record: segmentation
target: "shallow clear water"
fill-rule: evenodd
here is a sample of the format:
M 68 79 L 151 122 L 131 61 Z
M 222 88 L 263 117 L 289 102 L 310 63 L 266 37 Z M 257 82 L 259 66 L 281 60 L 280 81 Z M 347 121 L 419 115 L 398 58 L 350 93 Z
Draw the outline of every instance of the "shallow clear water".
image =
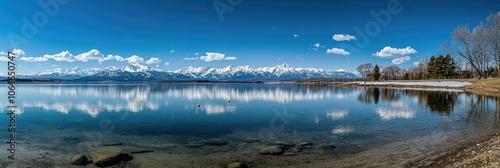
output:
M 162 166 L 167 167 L 195 167 L 218 166 L 225 167 L 229 163 L 236 161 L 244 162 L 253 167 L 306 166 L 315 167 L 376 166 L 407 166 L 412 162 L 426 160 L 429 156 L 480 140 L 494 133 L 500 124 L 498 108 L 499 100 L 452 90 L 435 91 L 378 88 L 353 88 L 319 87 L 294 85 L 254 84 L 91 84 L 46 84 L 40 85 L 24 84 L 17 87 L 16 103 L 19 107 L 16 119 L 16 161 L 1 160 L 2 167 L 15 167 L 27 165 L 36 165 L 48 167 L 68 167 L 68 158 L 79 153 L 86 154 L 105 144 L 120 142 L 125 149 L 151 149 L 156 152 L 134 155 L 128 166 L 134 167 Z M 293 156 L 263 156 L 258 154 L 259 149 L 270 145 L 275 141 L 285 141 L 293 143 L 308 141 L 318 146 L 331 143 L 337 147 L 331 151 L 312 148 L 304 150 Z M 186 148 L 185 144 L 218 137 L 229 143 L 223 146 L 205 146 L 197 148 Z M 7 113 L 7 101 L 0 101 L 3 114 Z M 2 115 L 2 124 L 7 130 L 8 116 Z M 1 85 L 0 92 L 7 94 L 7 85 Z M 1 140 L 9 141 L 9 134 L 2 134 Z M 2 150 L 0 156 L 7 159 L 8 151 Z M 247 140 L 259 140 L 251 143 Z M 8 145 L 1 145 L 6 150 Z M 355 160 L 363 157 L 363 161 Z

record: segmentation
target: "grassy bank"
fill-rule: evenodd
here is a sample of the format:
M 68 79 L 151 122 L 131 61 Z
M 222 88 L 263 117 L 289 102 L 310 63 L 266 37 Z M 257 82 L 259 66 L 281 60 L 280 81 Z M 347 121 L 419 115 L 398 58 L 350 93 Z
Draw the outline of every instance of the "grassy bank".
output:
M 481 80 L 475 78 L 471 79 L 442 79 L 422 80 L 423 81 L 440 81 L 438 82 L 447 81 L 452 81 L 469 82 L 473 84 L 465 87 L 464 90 L 471 93 L 489 96 L 495 97 L 499 97 L 500 99 L 500 78 L 496 78 L 480 79 Z
M 370 82 L 367 82 L 367 84 L 363 84 L 348 82 L 307 82 L 295 83 L 298 84 L 314 85 L 325 86 L 338 86 L 343 87 L 341 86 L 353 87 L 362 86 L 391 87 L 393 88 L 408 87 L 422 88 L 421 87 L 431 88 L 435 87 L 440 88 L 446 88 L 463 89 L 467 92 L 483 95 L 495 97 L 500 97 L 500 78 L 496 78 L 480 79 L 470 78 L 472 79 L 433 79 L 425 80 L 403 81 L 393 81 L 396 82 L 442 82 L 452 81 L 465 82 L 469 82 L 473 84 L 460 88 L 455 87 L 437 86 L 423 86 L 401 85 L 370 85 Z
M 474 79 L 468 79 L 468 83 L 469 82 L 473 83 L 473 85 L 470 85 L 465 88 L 465 91 L 477 94 L 485 95 L 495 97 L 500 97 L 500 78 L 489 78 L 487 79 L 480 79 L 482 80 Z

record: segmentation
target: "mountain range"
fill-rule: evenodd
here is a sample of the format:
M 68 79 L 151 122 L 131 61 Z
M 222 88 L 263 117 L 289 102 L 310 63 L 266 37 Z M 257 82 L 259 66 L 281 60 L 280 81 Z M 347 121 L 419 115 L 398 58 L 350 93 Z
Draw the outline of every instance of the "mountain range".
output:
M 82 69 L 77 67 L 73 68 L 58 68 L 53 70 L 49 70 L 37 73 L 17 75 L 17 78 L 59 79 L 64 80 L 89 81 L 179 81 L 202 80 L 228 82 L 235 81 L 245 82 L 262 81 L 266 82 L 277 81 L 296 80 L 314 78 L 327 78 L 346 79 L 359 78 L 355 74 L 342 70 L 338 70 L 334 71 L 314 68 L 294 68 L 287 64 L 285 64 L 269 67 L 253 68 L 249 66 L 228 66 L 223 68 L 203 67 L 189 67 L 174 71 L 167 71 L 156 69 L 140 64 L 132 64 L 121 68 L 113 67 Z

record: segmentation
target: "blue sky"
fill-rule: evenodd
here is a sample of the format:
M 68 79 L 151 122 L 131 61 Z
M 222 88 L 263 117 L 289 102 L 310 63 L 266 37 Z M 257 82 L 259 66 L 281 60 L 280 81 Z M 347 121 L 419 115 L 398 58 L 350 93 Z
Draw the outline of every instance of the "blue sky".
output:
M 311 67 L 332 70 L 342 69 L 353 71 L 360 64 L 369 62 L 383 66 L 398 65 L 402 67 L 412 67 L 414 62 L 422 58 L 440 54 L 439 47 L 445 41 L 450 41 L 450 34 L 457 25 L 467 25 L 474 26 L 485 20 L 488 15 L 500 11 L 500 4 L 497 0 L 457 1 L 415 0 L 362 0 L 356 1 L 342 0 L 276 0 L 271 2 L 267 0 L 194 0 L 190 1 L 174 0 L 127 1 L 73 0 L 58 0 L 22 1 L 7 0 L 0 2 L 0 20 L 3 24 L 0 28 L 0 51 L 15 50 L 25 54 L 17 60 L 19 73 L 31 73 L 50 69 L 71 67 L 90 68 L 113 66 L 121 67 L 131 63 L 138 63 L 165 70 L 175 70 L 190 66 L 201 66 L 224 67 L 230 65 L 249 65 L 253 67 L 271 66 L 286 63 L 294 67 Z M 39 2 L 58 5 L 40 5 Z

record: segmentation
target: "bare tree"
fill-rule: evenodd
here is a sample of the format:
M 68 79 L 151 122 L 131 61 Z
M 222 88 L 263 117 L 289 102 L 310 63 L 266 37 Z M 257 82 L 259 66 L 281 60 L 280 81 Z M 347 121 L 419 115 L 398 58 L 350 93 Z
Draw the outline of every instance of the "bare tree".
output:
M 396 65 L 392 65 L 388 67 L 387 67 L 382 70 L 382 74 L 383 73 L 385 78 L 389 80 L 394 80 L 398 78 L 399 77 L 401 77 L 404 72 L 403 71 L 403 70 Z
M 483 75 L 481 67 L 481 58 L 480 54 L 481 50 L 480 48 L 481 42 L 476 41 L 480 38 L 474 36 L 476 36 L 480 35 L 480 29 L 475 29 L 475 33 L 471 33 L 468 26 L 458 26 L 452 34 L 453 41 L 457 44 L 455 47 L 457 51 L 458 55 L 459 55 L 467 60 L 467 61 L 473 68 L 479 77 L 480 80 Z
M 368 77 L 371 77 L 371 72 L 373 68 L 372 64 L 370 63 L 365 63 L 367 64 L 362 64 L 357 67 L 356 70 L 360 73 L 363 78 L 365 82 L 365 84 L 368 79 Z
M 441 55 L 448 55 L 453 53 L 453 51 L 448 42 L 444 41 L 445 42 L 442 42 L 438 50 L 439 51 Z
M 473 41 L 475 42 L 475 47 L 473 48 L 477 51 L 474 52 L 478 54 L 476 56 L 477 60 L 476 61 L 478 62 L 479 68 L 483 74 L 485 79 L 488 77 L 488 70 L 487 72 L 491 59 L 491 55 L 489 52 L 490 48 L 490 44 L 488 42 L 490 37 L 488 35 L 488 31 L 484 26 L 482 22 L 481 21 L 480 25 L 474 28 L 472 33 L 473 37 Z
M 497 71 L 500 71 L 500 12 L 499 12 L 495 14 L 490 14 L 487 19 L 487 23 L 486 24 L 488 29 L 487 32 L 487 42 L 490 46 L 489 51 L 489 53 L 495 62 L 495 65 L 497 69 Z

